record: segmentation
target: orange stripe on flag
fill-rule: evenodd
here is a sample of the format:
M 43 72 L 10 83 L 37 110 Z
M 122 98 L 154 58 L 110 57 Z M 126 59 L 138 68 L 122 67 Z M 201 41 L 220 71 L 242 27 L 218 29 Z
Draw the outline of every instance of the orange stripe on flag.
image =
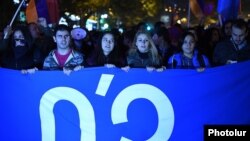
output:
M 204 17 L 203 11 L 202 10 L 197 1 L 198 0 L 189 0 L 189 2 L 190 8 L 192 12 L 195 16 L 196 18 L 201 19 L 203 17 Z
M 38 17 L 37 12 L 36 5 L 34 0 L 30 0 L 30 1 L 26 9 L 26 15 L 27 23 L 33 22 L 37 22 Z

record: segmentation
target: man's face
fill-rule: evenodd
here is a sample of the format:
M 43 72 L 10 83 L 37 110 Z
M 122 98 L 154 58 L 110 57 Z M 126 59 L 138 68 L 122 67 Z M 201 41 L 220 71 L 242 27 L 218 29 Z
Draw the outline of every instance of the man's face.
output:
M 59 31 L 61 30 L 57 31 L 56 36 L 54 38 L 55 42 L 56 42 L 58 50 L 59 49 L 66 49 L 70 47 L 70 37 L 69 32 L 65 30 L 63 30 Z
M 239 45 L 244 42 L 247 35 L 246 29 L 244 27 L 243 29 L 237 28 L 233 26 L 232 29 L 232 38 L 235 44 L 238 45 Z

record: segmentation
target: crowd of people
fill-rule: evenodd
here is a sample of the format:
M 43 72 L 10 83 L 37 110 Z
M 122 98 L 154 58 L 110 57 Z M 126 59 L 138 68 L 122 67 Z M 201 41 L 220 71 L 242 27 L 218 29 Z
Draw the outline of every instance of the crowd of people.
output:
M 144 22 L 138 23 L 138 25 L 127 29 L 122 33 L 115 28 L 108 31 L 96 31 L 98 30 L 88 31 L 85 27 L 71 28 L 66 25 L 61 24 L 52 29 L 47 24 L 44 18 L 40 18 L 43 22 L 23 24 L 17 24 L 12 27 L 8 26 L 3 30 L 3 34 L 0 38 L 0 67 L 5 68 L 19 70 L 23 73 L 33 73 L 39 70 L 63 70 L 64 73 L 69 75 L 73 71 L 77 71 L 89 67 L 96 67 L 104 66 L 108 68 L 120 68 L 125 71 L 129 71 L 132 68 L 144 68 L 148 71 L 154 71 L 161 72 L 167 69 L 195 69 L 201 73 L 206 68 L 238 63 L 244 61 L 250 60 L 250 40 L 248 32 L 250 27 L 244 19 L 230 20 L 226 21 L 222 26 L 212 26 L 206 29 L 202 26 L 197 26 L 190 28 L 185 28 L 177 24 L 167 28 L 164 23 L 159 21 L 155 23 L 153 31 L 148 31 Z

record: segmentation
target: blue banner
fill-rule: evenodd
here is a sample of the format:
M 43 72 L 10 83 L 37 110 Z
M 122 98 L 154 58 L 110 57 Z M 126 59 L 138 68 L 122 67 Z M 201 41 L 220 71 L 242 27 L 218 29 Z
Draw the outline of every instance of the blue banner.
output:
M 0 69 L 1 80 L 0 109 L 0 140 L 5 141 L 117 141 L 130 141 L 128 140 L 139 141 L 145 140 L 154 141 L 181 141 L 185 140 L 192 141 L 202 141 L 204 136 L 203 130 L 205 125 L 243 125 L 250 124 L 250 93 L 249 89 L 250 83 L 250 62 L 245 62 L 214 68 L 206 69 L 205 72 L 200 73 L 193 70 L 167 70 L 163 72 L 148 72 L 144 69 L 131 69 L 128 73 L 118 69 L 109 69 L 100 67 L 94 68 L 86 68 L 77 72 L 73 72 L 69 77 L 60 71 L 39 71 L 34 74 L 23 75 L 19 71 L 4 69 Z

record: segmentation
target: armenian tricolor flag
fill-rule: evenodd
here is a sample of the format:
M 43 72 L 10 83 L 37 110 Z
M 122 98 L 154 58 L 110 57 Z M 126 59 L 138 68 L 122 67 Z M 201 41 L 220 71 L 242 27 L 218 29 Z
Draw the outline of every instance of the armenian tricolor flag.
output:
M 28 23 L 33 22 L 37 22 L 38 17 L 42 17 L 46 18 L 47 22 L 50 23 L 56 23 L 58 21 L 59 17 L 59 12 L 58 1 L 56 0 L 30 0 L 26 9 L 26 15 L 27 21 Z

